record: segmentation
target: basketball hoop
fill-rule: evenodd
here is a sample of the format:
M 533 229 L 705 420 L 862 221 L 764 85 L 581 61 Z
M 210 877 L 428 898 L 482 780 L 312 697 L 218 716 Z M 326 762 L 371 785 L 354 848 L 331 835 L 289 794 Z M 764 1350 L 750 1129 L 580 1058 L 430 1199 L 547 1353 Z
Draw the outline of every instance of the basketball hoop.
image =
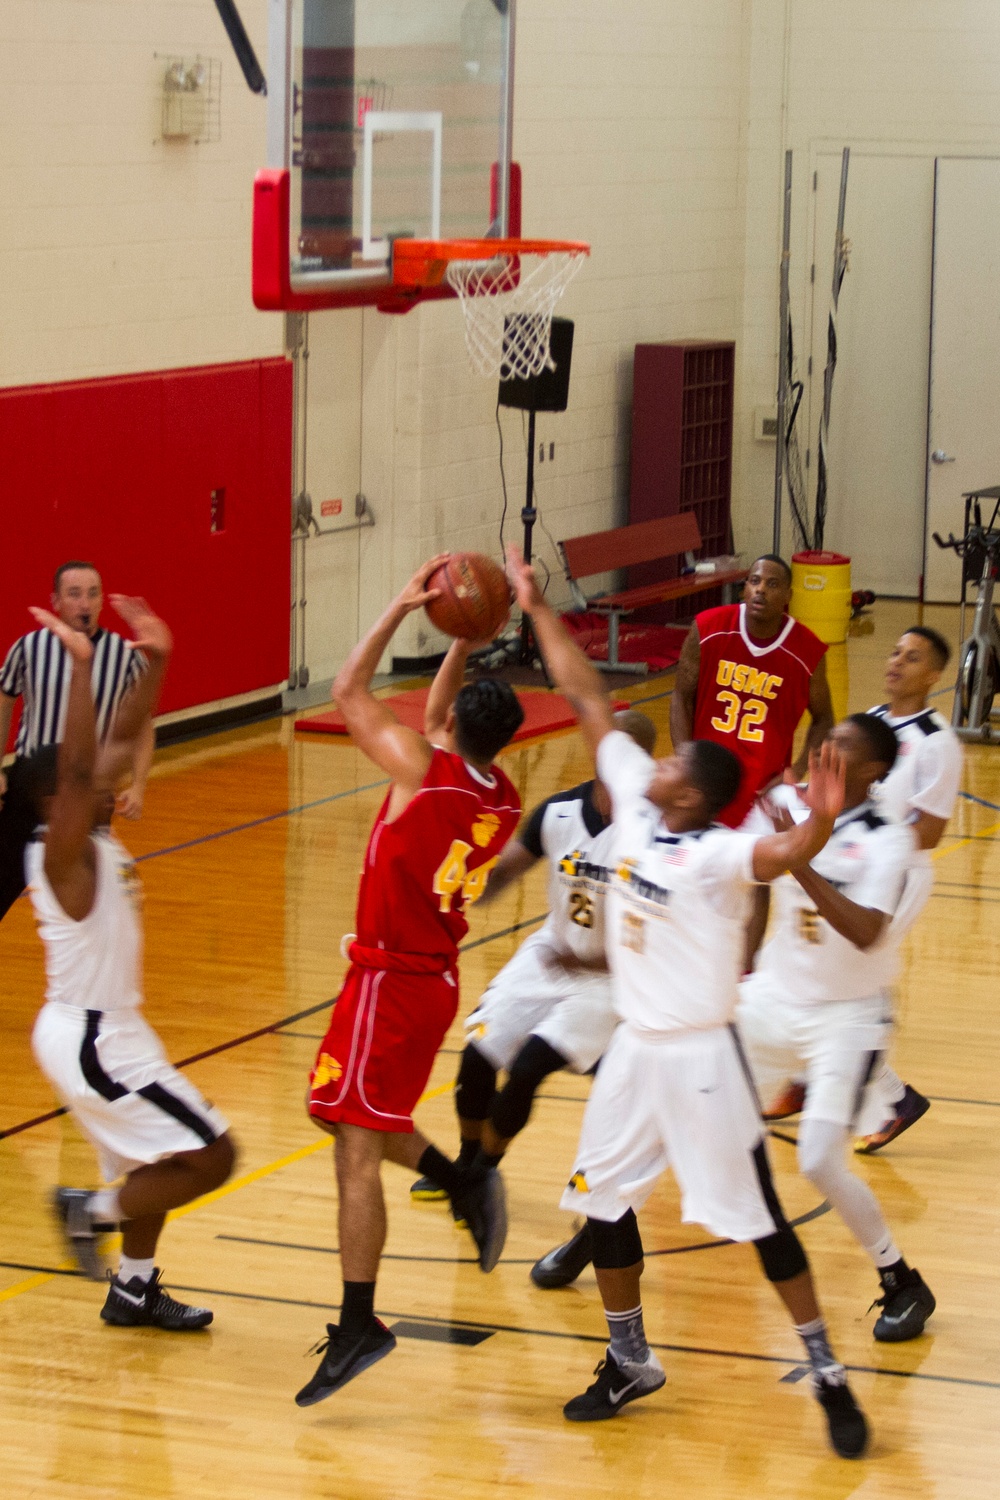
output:
M 490 239 L 459 241 L 426 241 L 399 239 L 393 244 L 393 280 L 395 287 L 421 291 L 447 283 L 461 301 L 465 322 L 465 340 L 471 364 L 478 374 L 503 380 L 531 378 L 552 365 L 550 354 L 551 321 L 557 302 L 591 250 L 587 243 L 577 242 L 511 239 Z

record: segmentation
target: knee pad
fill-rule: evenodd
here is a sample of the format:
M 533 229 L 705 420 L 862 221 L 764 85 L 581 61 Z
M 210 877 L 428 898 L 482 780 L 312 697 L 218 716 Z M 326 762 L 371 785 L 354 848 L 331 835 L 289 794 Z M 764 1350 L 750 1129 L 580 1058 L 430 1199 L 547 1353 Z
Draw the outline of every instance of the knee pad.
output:
M 808 1262 L 800 1241 L 791 1227 L 787 1226 L 771 1235 L 758 1240 L 754 1244 L 761 1261 L 767 1279 L 772 1282 L 781 1282 L 790 1280 L 808 1269 Z
M 461 1120 L 485 1121 L 489 1115 L 496 1088 L 496 1070 L 472 1043 L 468 1043 L 463 1051 L 456 1083 L 455 1097 L 457 1114 Z
M 506 1084 L 494 1100 L 490 1116 L 493 1127 L 502 1139 L 511 1139 L 523 1129 L 529 1118 L 537 1089 L 549 1074 L 565 1066 L 566 1059 L 543 1039 L 532 1035 L 528 1039 L 512 1063 Z
M 598 1219 L 588 1218 L 587 1222 L 591 1240 L 593 1265 L 599 1269 L 620 1269 L 632 1266 L 643 1259 L 643 1246 L 634 1210 L 629 1209 L 618 1221 L 612 1223 Z

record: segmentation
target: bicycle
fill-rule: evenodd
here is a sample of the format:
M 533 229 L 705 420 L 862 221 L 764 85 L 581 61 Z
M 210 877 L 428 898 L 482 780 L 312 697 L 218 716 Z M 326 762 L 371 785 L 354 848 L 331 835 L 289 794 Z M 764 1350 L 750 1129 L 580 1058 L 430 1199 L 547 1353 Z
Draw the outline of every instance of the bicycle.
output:
M 934 543 L 943 548 L 954 550 L 963 561 L 963 568 L 981 552 L 982 562 L 971 634 L 964 641 L 960 650 L 951 724 L 961 738 L 989 742 L 1000 738 L 1000 731 L 991 724 L 994 699 L 1000 685 L 1000 629 L 993 603 L 994 588 L 1000 575 L 1000 530 L 996 525 L 1000 509 L 999 498 L 988 525 L 984 527 L 979 500 L 973 505 L 974 524 L 968 526 L 962 539 L 950 534 L 946 540 L 933 532 Z

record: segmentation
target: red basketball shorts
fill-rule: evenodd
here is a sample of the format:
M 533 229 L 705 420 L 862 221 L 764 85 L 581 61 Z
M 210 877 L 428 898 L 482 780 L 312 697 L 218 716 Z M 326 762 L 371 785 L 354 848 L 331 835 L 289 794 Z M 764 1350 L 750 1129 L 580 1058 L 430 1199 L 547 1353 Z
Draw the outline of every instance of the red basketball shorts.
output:
M 458 1009 L 458 986 L 452 976 L 441 974 L 410 974 L 351 966 L 333 1010 L 330 1024 L 311 1073 L 309 1107 L 311 1116 L 334 1123 L 343 1122 L 382 1132 L 412 1133 L 412 1113 L 425 1089 L 435 1059 Z

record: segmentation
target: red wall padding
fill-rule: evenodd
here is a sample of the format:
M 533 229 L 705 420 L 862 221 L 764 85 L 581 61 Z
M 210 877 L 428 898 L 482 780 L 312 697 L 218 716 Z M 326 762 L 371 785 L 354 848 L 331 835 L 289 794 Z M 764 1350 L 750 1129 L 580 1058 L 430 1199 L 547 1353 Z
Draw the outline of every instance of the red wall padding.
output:
M 62 384 L 0 390 L 0 504 L 3 544 L 3 587 L 0 591 L 0 651 L 34 625 L 25 606 L 49 603 L 52 573 L 61 562 L 75 556 L 94 561 L 103 575 L 105 592 L 143 593 L 175 630 L 176 648 L 159 711 L 182 709 L 281 682 L 288 674 L 292 369 L 283 358 Z M 225 488 L 225 530 L 211 532 L 211 493 Z M 112 627 L 117 619 L 107 604 L 101 622 Z

